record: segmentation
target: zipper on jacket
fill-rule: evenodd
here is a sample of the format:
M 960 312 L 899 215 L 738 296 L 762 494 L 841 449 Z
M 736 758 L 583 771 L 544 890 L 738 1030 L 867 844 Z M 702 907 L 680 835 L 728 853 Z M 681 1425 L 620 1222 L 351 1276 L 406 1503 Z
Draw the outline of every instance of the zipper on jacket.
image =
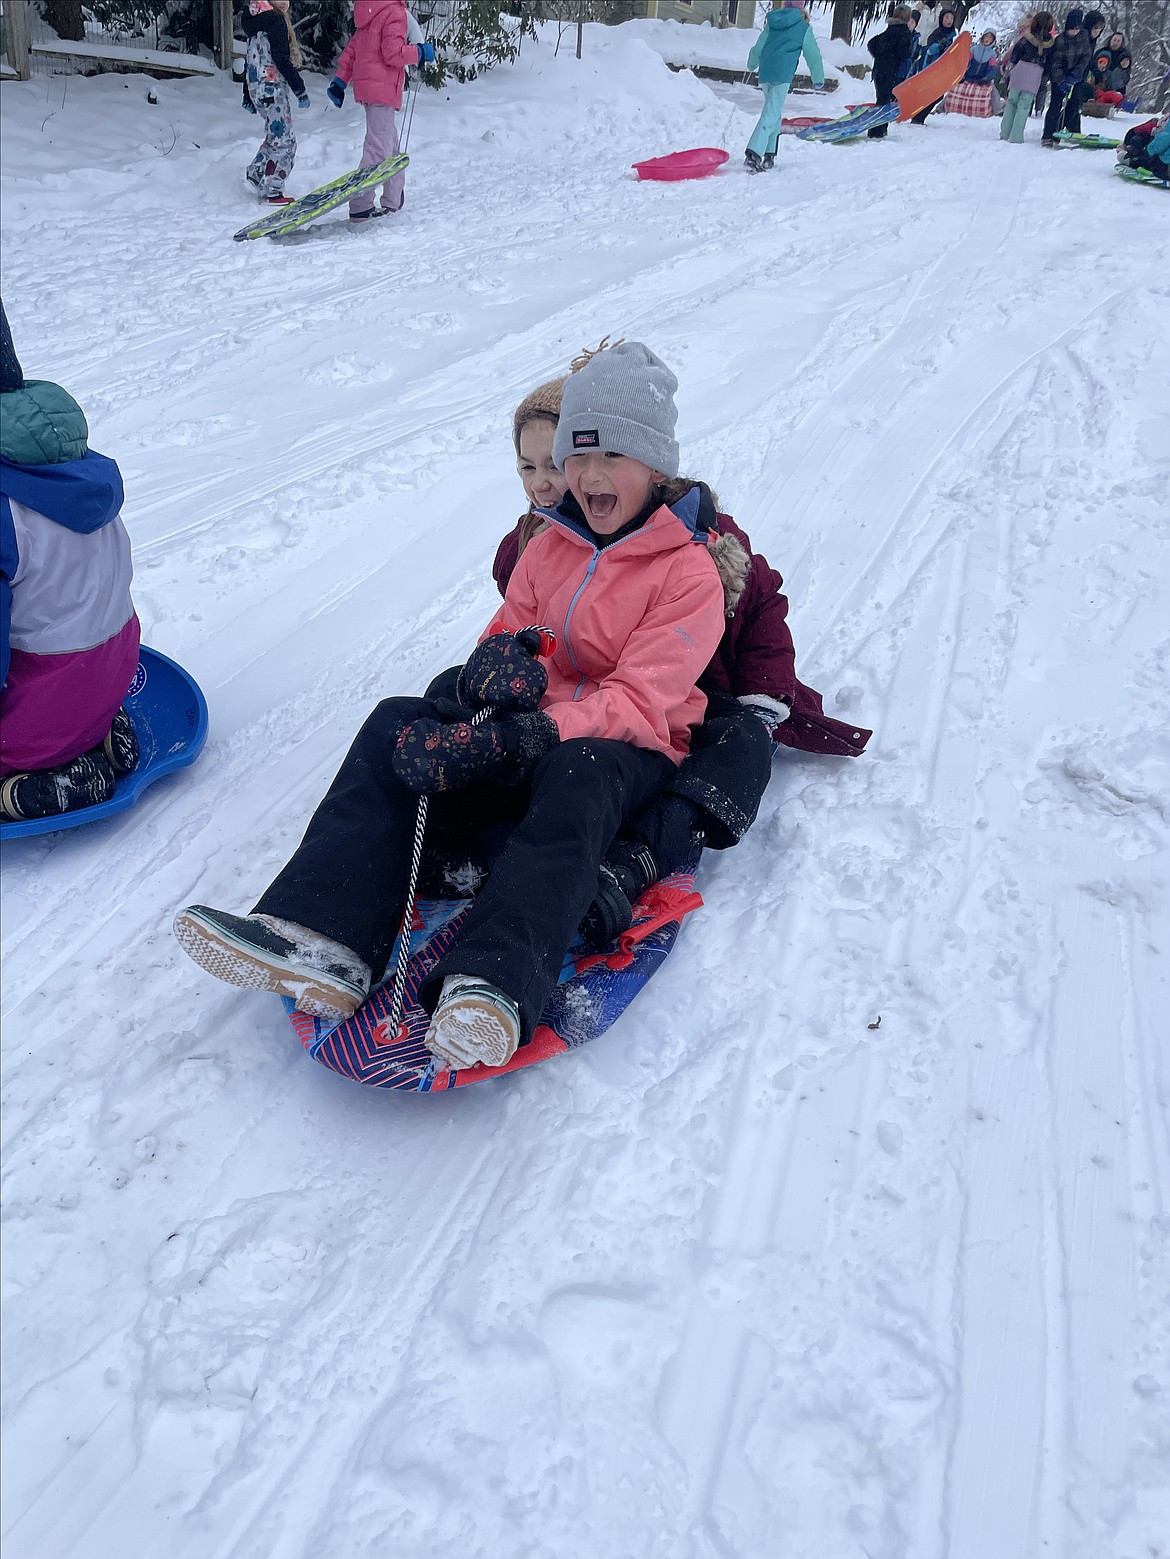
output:
M 569 633 L 570 620 L 576 605 L 594 572 L 601 554 L 599 550 L 594 549 L 585 576 L 567 607 L 562 630 L 563 639 L 567 655 L 574 670 L 578 672 L 580 679 L 571 701 L 577 701 L 586 683 L 587 679 L 578 662 L 573 650 Z
M 572 698 L 574 702 L 579 698 L 588 680 L 574 654 L 569 634 L 569 622 L 576 605 L 590 580 L 602 555 L 602 551 L 610 552 L 625 542 L 643 534 L 647 530 L 653 526 L 653 515 L 637 531 L 604 549 L 593 548 L 593 554 L 585 575 L 567 608 L 562 628 L 563 639 L 567 655 L 574 670 L 578 672 L 580 680 Z M 691 539 L 699 540 L 696 533 Z

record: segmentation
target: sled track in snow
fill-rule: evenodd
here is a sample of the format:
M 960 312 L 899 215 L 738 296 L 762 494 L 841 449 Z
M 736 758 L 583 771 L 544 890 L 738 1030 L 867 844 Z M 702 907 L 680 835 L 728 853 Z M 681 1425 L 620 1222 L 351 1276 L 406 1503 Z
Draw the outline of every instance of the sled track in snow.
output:
M 54 373 L 94 392 L 103 424 L 123 435 L 146 627 L 197 670 L 212 703 L 213 738 L 201 765 L 113 824 L 3 854 L 12 915 L 6 969 L 7 1251 L 18 1325 L 10 1355 L 7 1542 L 18 1559 L 105 1559 L 131 1542 L 184 1559 L 284 1559 L 636 1552 L 649 1558 L 1090 1559 L 1148 1551 L 1164 1491 L 1157 1398 L 1169 1367 L 1162 1250 L 1170 1167 L 1156 1109 L 1168 1086 L 1158 1027 L 1157 899 L 1167 823 L 1156 761 L 1165 732 L 1163 457 L 1147 419 L 1170 359 L 1141 321 L 1167 302 L 1152 273 L 1105 285 L 1107 239 L 1084 235 L 1091 273 L 1061 240 L 1057 212 L 1089 170 L 1003 158 L 946 124 L 916 142 L 792 157 L 773 183 L 728 179 L 684 195 L 619 184 L 604 196 L 618 237 L 571 262 L 588 191 L 525 203 L 503 171 L 465 176 L 457 237 L 438 214 L 364 249 L 358 236 L 209 258 L 204 221 L 129 251 L 159 273 L 158 299 L 128 299 L 123 362 L 103 381 L 114 317 L 84 303 L 130 223 L 77 261 L 71 310 L 101 323 Z M 470 642 L 495 603 L 486 563 L 512 512 L 506 414 L 530 381 L 606 331 L 645 336 L 680 370 L 685 454 L 787 576 L 803 674 L 878 735 L 860 764 L 780 759 L 753 835 L 704 867 L 705 910 L 610 1040 L 497 1088 L 419 1100 L 373 1096 L 306 1063 L 279 1012 L 184 968 L 167 929 L 178 902 L 247 903 L 288 851 L 368 705 L 385 692 L 422 684 Z M 46 298 L 35 224 L 19 259 L 30 302 Z M 260 373 L 247 324 L 272 335 L 272 369 Z

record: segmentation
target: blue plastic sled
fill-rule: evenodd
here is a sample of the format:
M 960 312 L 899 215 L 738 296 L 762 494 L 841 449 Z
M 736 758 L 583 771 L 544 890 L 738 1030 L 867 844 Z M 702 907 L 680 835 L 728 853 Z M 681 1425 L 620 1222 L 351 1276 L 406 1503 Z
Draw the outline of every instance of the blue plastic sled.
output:
M 142 645 L 138 668 L 124 703 L 134 723 L 142 755 L 136 771 L 119 779 L 114 794 L 107 802 L 51 817 L 0 823 L 0 841 L 59 831 L 98 821 L 131 807 L 148 786 L 177 769 L 193 764 L 205 744 L 208 730 L 207 704 L 200 689 L 187 672 L 167 656 Z

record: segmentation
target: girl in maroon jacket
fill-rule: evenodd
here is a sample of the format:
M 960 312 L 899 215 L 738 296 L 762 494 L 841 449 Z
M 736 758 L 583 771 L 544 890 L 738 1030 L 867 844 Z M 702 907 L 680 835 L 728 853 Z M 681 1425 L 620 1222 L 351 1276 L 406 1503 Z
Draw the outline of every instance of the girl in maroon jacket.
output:
M 630 924 L 633 904 L 653 882 L 682 866 L 702 846 L 724 849 L 736 844 L 754 821 L 770 775 L 773 742 L 800 750 L 848 757 L 862 752 L 872 732 L 825 716 L 820 695 L 798 681 L 782 580 L 728 515 L 720 514 L 709 488 L 697 483 L 701 496 L 697 529 L 703 530 L 724 586 L 726 625 L 722 640 L 699 685 L 709 701 L 704 722 L 692 735 L 691 749 L 670 784 L 615 841 L 602 864 L 599 893 L 581 929 L 598 946 L 606 946 Z M 552 440 L 559 419 L 562 378 L 537 387 L 517 408 L 512 426 L 518 469 L 531 507 L 499 545 L 492 574 L 502 595 L 527 543 L 547 524 L 540 511 L 555 508 L 565 493 L 565 480 L 552 461 Z M 574 372 L 596 354 L 586 353 L 573 362 Z M 680 478 L 683 491 L 695 484 Z

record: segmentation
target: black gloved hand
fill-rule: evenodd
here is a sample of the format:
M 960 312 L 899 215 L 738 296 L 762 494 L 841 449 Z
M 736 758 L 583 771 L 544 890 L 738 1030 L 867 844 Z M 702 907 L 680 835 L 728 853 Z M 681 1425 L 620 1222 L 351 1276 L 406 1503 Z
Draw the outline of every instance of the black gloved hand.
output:
M 459 676 L 457 694 L 461 703 L 470 708 L 490 708 L 498 714 L 537 710 L 548 686 L 547 672 L 524 640 L 529 636 L 503 632 L 491 636 L 473 649 Z
M 475 725 L 463 721 L 445 725 L 427 717 L 403 726 L 396 743 L 391 764 L 397 777 L 409 790 L 426 793 L 454 790 L 482 780 L 515 786 L 529 777 L 542 756 L 560 742 L 559 732 L 551 718 L 538 711 L 513 715 Z

